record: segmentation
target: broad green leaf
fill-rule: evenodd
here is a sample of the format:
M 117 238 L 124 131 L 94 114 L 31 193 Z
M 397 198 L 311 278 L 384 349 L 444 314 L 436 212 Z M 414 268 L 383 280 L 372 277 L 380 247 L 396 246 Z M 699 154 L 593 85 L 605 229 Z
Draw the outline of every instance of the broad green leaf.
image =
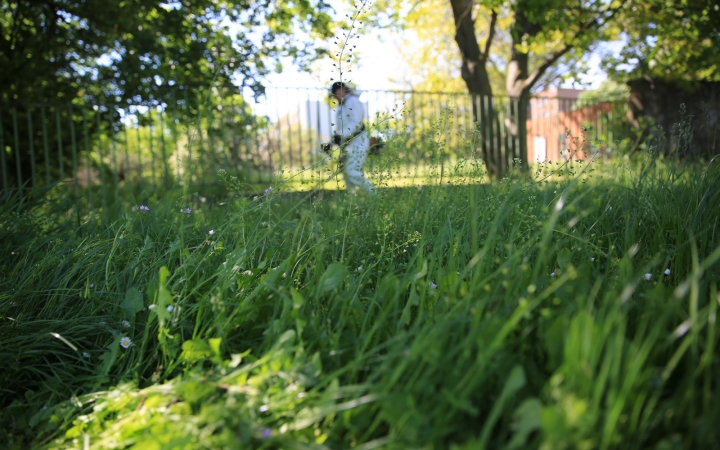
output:
M 570 250 L 566 248 L 564 248 L 558 252 L 557 257 L 557 263 L 560 268 L 564 271 L 568 268 L 571 263 L 572 256 Z
M 445 292 L 448 292 L 454 287 L 458 280 L 458 276 L 457 272 L 451 272 L 444 276 L 439 284 L 439 289 Z
M 400 283 L 397 277 L 390 273 L 388 273 L 380 281 L 378 290 L 383 303 L 391 303 L 396 301 L 399 295 L 400 291 Z
M 107 347 L 109 350 L 103 353 L 100 357 L 102 363 L 99 368 L 98 373 L 103 377 L 107 375 L 117 359 L 119 355 L 120 349 L 120 342 L 121 336 L 117 336 Z
M 204 341 L 196 338 L 196 339 L 187 340 L 182 345 L 182 352 L 180 356 L 181 360 L 190 362 L 211 357 L 213 354 L 213 350 L 210 345 Z
M 299 309 L 305 304 L 306 300 L 298 290 L 294 288 L 292 288 L 291 293 L 292 294 L 293 306 L 294 309 Z
M 135 317 L 135 315 L 143 309 L 144 305 L 142 295 L 138 289 L 131 287 L 126 293 L 125 297 L 121 305 L 125 315 L 126 319 L 131 320 Z
M 348 273 L 348 269 L 345 265 L 337 263 L 332 263 L 327 268 L 325 272 L 321 275 L 317 288 L 317 294 L 318 296 L 331 291 L 341 286 Z
M 211 338 L 207 341 L 209 341 L 209 345 L 212 350 L 214 356 L 218 361 L 219 362 L 221 355 L 221 349 L 220 347 L 222 342 L 222 338 Z
M 536 398 L 531 398 L 526 400 L 516 409 L 511 427 L 513 431 L 513 436 L 507 448 L 508 450 L 519 449 L 525 449 L 527 444 L 527 439 L 531 433 L 539 429 L 541 424 L 542 403 Z
M 423 265 L 420 271 L 413 276 L 413 281 L 417 281 L 423 277 L 427 274 L 428 267 L 427 260 L 425 260 L 424 262 L 423 260 Z

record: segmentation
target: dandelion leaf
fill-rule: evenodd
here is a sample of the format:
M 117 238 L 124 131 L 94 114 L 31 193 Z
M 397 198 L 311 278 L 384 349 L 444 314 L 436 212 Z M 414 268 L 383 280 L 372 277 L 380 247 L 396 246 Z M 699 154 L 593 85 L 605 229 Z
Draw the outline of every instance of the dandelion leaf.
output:
M 128 320 L 132 320 L 136 314 L 142 310 L 144 306 L 142 295 L 137 288 L 131 287 L 126 293 L 123 301 L 121 305 L 125 316 Z
M 317 294 L 318 296 L 331 291 L 341 286 L 348 272 L 348 268 L 344 265 L 337 263 L 333 263 L 328 266 L 326 270 L 322 275 L 318 283 L 317 290 Z
M 120 336 L 118 336 L 106 347 L 110 350 L 105 352 L 98 358 L 103 362 L 99 367 L 99 375 L 103 377 L 107 376 L 110 370 L 119 356 L 120 346 Z
M 380 282 L 378 289 L 383 303 L 394 303 L 398 299 L 400 292 L 400 283 L 397 277 L 390 273 L 384 276 Z
M 213 350 L 209 344 L 200 339 L 192 339 L 185 341 L 182 345 L 182 352 L 180 359 L 187 362 L 193 362 L 213 356 Z
M 571 258 L 572 256 L 570 250 L 566 248 L 564 248 L 558 252 L 557 257 L 557 263 L 560 268 L 564 271 L 570 266 L 571 262 Z
M 511 427 L 513 432 L 513 436 L 508 446 L 508 450 L 528 448 L 527 444 L 527 440 L 531 433 L 539 429 L 541 424 L 542 403 L 536 398 L 531 398 L 524 401 L 516 410 L 513 419 L 513 423 Z

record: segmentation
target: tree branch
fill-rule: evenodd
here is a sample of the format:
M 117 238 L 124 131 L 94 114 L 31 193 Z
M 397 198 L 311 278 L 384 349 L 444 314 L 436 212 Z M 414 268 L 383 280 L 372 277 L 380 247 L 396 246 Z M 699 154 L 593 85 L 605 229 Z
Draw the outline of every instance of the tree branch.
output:
M 547 70 L 551 66 L 564 55 L 574 47 L 571 45 L 565 44 L 562 49 L 559 50 L 547 59 L 524 80 L 523 81 L 523 89 L 530 89 Z M 600 28 L 611 20 L 624 6 L 625 2 L 624 2 L 618 7 L 610 10 L 610 15 L 606 17 L 603 22 L 594 19 L 583 24 L 575 35 L 573 41 L 577 39 L 589 30 Z
M 491 45 L 495 32 L 496 24 L 498 15 L 497 11 L 493 10 L 492 12 L 490 25 L 489 26 L 489 32 L 481 58 L 481 60 L 484 64 L 488 59 Z

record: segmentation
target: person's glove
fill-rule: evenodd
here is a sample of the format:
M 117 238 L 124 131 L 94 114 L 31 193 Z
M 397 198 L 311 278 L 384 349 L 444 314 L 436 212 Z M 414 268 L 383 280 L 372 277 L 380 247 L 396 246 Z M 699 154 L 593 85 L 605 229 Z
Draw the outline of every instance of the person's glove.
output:
M 332 144 L 328 143 L 322 143 L 321 146 L 321 150 L 327 154 L 330 154 Z
M 339 146 L 342 142 L 342 138 L 340 135 L 336 134 L 332 137 L 333 144 L 334 143 Z

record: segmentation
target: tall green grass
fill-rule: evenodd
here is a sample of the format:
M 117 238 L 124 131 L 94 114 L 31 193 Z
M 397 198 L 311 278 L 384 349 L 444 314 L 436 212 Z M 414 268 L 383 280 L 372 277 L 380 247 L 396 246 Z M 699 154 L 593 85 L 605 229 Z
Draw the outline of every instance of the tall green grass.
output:
M 545 165 L 530 179 L 506 179 L 494 185 L 441 185 L 380 190 L 376 196 L 323 193 L 283 193 L 280 188 L 255 197 L 229 194 L 214 199 L 147 192 L 111 209 L 82 216 L 63 203 L 24 205 L 9 197 L 0 216 L 0 338 L 1 440 L 11 448 L 350 448 L 504 448 L 509 449 L 716 448 L 720 410 L 717 318 L 720 247 L 720 171 L 717 164 L 680 166 L 644 156 L 640 160 Z M 132 339 L 127 350 L 120 345 L 121 338 Z

